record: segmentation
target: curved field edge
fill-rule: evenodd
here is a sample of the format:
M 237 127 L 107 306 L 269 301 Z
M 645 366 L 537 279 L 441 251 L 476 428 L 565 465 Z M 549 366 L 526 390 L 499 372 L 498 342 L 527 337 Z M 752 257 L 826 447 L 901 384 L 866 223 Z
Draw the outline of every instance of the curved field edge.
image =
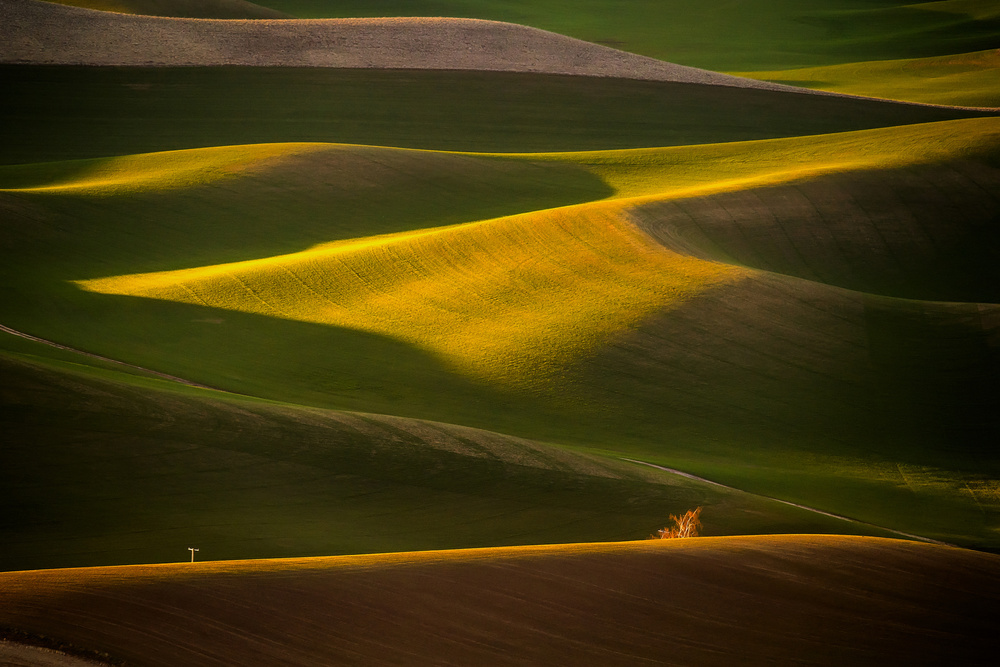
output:
M 110 66 L 208 66 L 309 67 L 530 72 L 681 82 L 771 90 L 797 90 L 791 87 L 682 66 L 512 23 L 454 18 L 412 18 L 238 21 L 149 17 L 100 12 L 32 0 L 0 0 L 5 19 L 0 25 L 0 62 L 15 64 Z
M 1000 141 L 1000 118 L 969 118 L 881 128 L 750 141 L 721 142 L 682 146 L 541 153 L 473 152 L 410 149 L 310 142 L 237 145 L 45 163 L 0 166 L 0 192 L 101 196 L 188 187 L 267 170 L 290 158 L 309 159 L 310 153 L 356 153 L 394 162 L 406 160 L 405 156 L 453 155 L 482 160 L 545 162 L 569 165 L 589 171 L 603 180 L 617 199 L 650 196 L 675 198 L 784 183 L 837 171 L 897 167 L 930 163 L 957 158 L 995 155 Z
M 292 665 L 368 662 L 422 664 L 452 662 L 492 664 L 515 657 L 532 663 L 571 660 L 576 664 L 634 664 L 639 660 L 661 660 L 666 651 L 676 660 L 700 664 L 752 664 L 806 658 L 815 664 L 872 664 L 889 659 L 981 661 L 992 655 L 990 629 L 997 621 L 996 603 L 1000 593 L 1000 565 L 997 557 L 949 548 L 879 539 L 799 535 L 584 544 L 277 561 L 251 561 L 0 573 L 0 624 L 26 632 L 51 636 L 122 659 L 151 665 L 268 662 Z
M 23 64 L 121 66 L 296 66 L 393 69 L 507 71 L 625 78 L 777 90 L 807 94 L 816 90 L 772 82 L 761 77 L 747 78 L 673 64 L 513 23 L 455 18 L 359 18 L 283 21 L 244 21 L 168 19 L 97 12 L 30 0 L 6 1 L 7 20 L 0 27 L 5 49 L 0 52 L 0 62 Z
M 0 394 L 8 443 L 2 454 L 3 500 L 15 510 L 0 525 L 5 545 L 0 569 L 166 561 L 182 557 L 187 546 L 199 546 L 201 559 L 289 556 L 639 538 L 653 534 L 671 515 L 704 505 L 707 533 L 844 532 L 885 535 L 876 529 L 845 523 L 738 492 L 725 490 L 588 452 L 460 426 L 391 416 L 313 409 L 187 387 L 102 366 L 64 350 L 50 350 L 34 342 L 5 338 Z
M 710 288 L 739 280 L 746 274 L 738 269 L 696 260 L 662 249 L 657 252 L 622 219 L 635 199 L 616 203 L 587 204 L 458 226 L 335 242 L 288 255 L 189 269 L 75 281 L 82 289 L 103 294 L 157 299 L 346 328 L 387 336 L 423 349 L 466 376 L 501 385 L 534 385 L 657 311 L 673 308 Z M 726 191 L 872 167 L 910 166 L 996 150 L 1000 129 L 997 119 L 978 119 L 799 139 L 656 150 L 538 156 L 530 155 L 520 159 L 566 161 L 595 173 L 620 197 L 643 194 L 661 201 L 692 193 Z M 93 176 L 64 185 L 17 190 L 26 193 L 85 191 Z M 143 161 L 174 160 L 174 153 L 141 157 Z M 219 148 L 181 154 L 214 156 Z M 148 178 L 140 171 L 135 180 L 140 184 Z
M 271 0 L 266 4 L 301 17 L 400 16 L 453 16 L 498 20 L 525 24 L 644 55 L 718 71 L 789 68 L 908 57 L 922 57 L 972 51 L 996 46 L 996 5 L 989 0 L 956 0 L 926 3 L 901 3 L 888 0 L 860 4 L 847 0 L 773 1 L 732 4 L 722 13 L 712 6 L 666 4 L 653 0 L 639 0 L 626 4 L 605 0 L 589 0 L 573 10 L 557 0 L 498 2 L 494 0 L 387 0 L 376 5 L 362 0 L 342 0 L 332 3 L 321 0 Z
M 1000 107 L 1000 84 L 995 73 L 1000 65 L 1000 52 L 996 49 L 975 52 L 932 57 L 862 62 L 821 67 L 733 73 L 742 76 L 841 93 L 886 99 L 961 106 Z
M 5 149 L 0 159 L 7 164 L 99 157 L 211 146 L 279 142 L 325 142 L 482 152 L 531 152 L 669 146 L 819 134 L 981 116 L 989 112 L 934 108 L 854 98 L 666 82 L 508 72 L 245 67 L 117 68 L 0 66 L 0 76 L 9 94 L 0 136 Z
M 17 285 L 44 266 L 47 278 L 39 293 L 60 294 L 60 323 L 69 303 L 89 314 L 126 308 L 133 318 L 71 332 L 78 346 L 219 386 L 299 402 L 455 421 L 552 441 L 584 444 L 687 470 L 741 487 L 750 478 L 753 490 L 942 540 L 980 544 L 992 534 L 994 467 L 981 445 L 992 424 L 983 411 L 994 391 L 980 348 L 989 341 L 985 310 L 969 319 L 969 306 L 918 304 L 924 315 L 891 300 L 879 304 L 860 294 L 738 271 L 708 289 L 690 290 L 661 313 L 655 308 L 670 292 L 637 292 L 654 300 L 613 301 L 613 313 L 630 304 L 650 306 L 589 341 L 586 334 L 614 321 L 581 316 L 575 298 L 591 309 L 608 305 L 570 288 L 572 298 L 545 304 L 543 309 L 577 318 L 563 370 L 533 366 L 529 355 L 511 358 L 494 344 L 493 369 L 547 374 L 552 383 L 508 392 L 465 381 L 434 358 L 387 338 L 347 329 L 175 302 L 52 290 L 51 281 L 74 275 L 53 261 L 62 254 L 46 243 L 43 262 L 32 262 L 30 246 L 13 256 L 11 267 L 25 266 Z M 675 260 L 632 232 L 631 221 L 608 215 L 624 205 L 656 203 L 650 196 L 546 211 L 510 219 L 330 246 L 297 257 L 358 268 L 409 285 L 419 273 L 387 274 L 400 250 L 411 253 L 414 267 L 424 264 L 426 243 L 463 241 L 452 248 L 462 256 L 448 268 L 477 289 L 448 297 L 467 310 L 505 305 L 478 296 L 505 286 L 533 295 L 530 285 L 517 283 L 518 268 L 544 279 L 553 263 L 563 272 L 567 256 L 584 269 L 594 249 L 579 232 L 588 229 L 619 254 L 625 239 L 654 259 L 643 263 L 623 262 L 628 271 Z M 787 173 L 808 176 L 810 162 L 831 157 L 831 164 L 874 164 L 901 148 L 919 164 L 989 155 L 990 119 L 824 138 L 835 148 L 824 154 L 822 138 L 605 154 L 524 157 L 528 166 L 542 159 L 582 161 L 573 167 L 608 171 L 595 195 L 653 192 L 672 181 L 661 174 L 687 162 L 713 165 L 732 182 Z M 99 263 L 153 261 L 144 246 L 118 246 L 125 238 L 162 252 L 171 246 L 149 233 L 138 239 L 115 231 L 89 257 L 74 234 L 71 256 L 83 275 L 100 275 Z M 504 241 L 528 264 L 495 260 L 497 270 L 511 269 L 510 280 L 475 284 L 477 262 L 492 262 L 489 243 L 462 244 L 500 230 L 522 230 Z M 391 156 L 449 161 L 456 156 L 346 147 L 330 148 L 327 157 L 340 159 L 371 150 L 382 162 Z M 20 193 L 37 204 L 100 202 L 104 209 L 115 197 Z M 566 342 L 562 327 L 542 318 L 527 323 L 559 346 Z M 38 305 L 52 298 L 29 301 L 36 320 L 21 328 L 36 333 L 50 330 Z M 531 240 L 540 234 L 574 241 L 549 254 Z M 714 185 L 709 168 L 675 191 Z M 445 350 L 463 335 L 461 328 L 443 328 L 439 339 Z M 634 183 L 625 180 L 630 159 L 649 166 Z M 971 362 L 982 372 L 951 377 L 951 365 Z M 962 341 L 962 347 L 942 353 L 940 330 Z M 264 279 L 287 258 L 251 266 Z M 773 156 L 759 175 L 747 168 L 758 154 Z M 155 360 L 134 342 L 156 336 Z M 274 339 L 300 341 L 288 354 L 273 348 Z M 252 303 L 236 284 L 222 295 Z M 173 250 L 190 248 L 198 236 L 183 236 Z M 541 293 L 564 293 L 566 287 L 548 281 Z M 435 289 L 422 289 L 426 307 L 434 306 Z M 521 158 L 493 156 L 497 164 L 515 165 Z M 310 153 L 300 166 L 306 172 L 320 153 Z M 878 410 L 898 416 L 888 429 Z M 318 303 L 302 316 L 327 313 Z M 654 283 L 632 274 L 644 291 Z M 665 372 L 652 373 L 650 364 L 664 364 Z M 233 331 L 239 331 L 240 347 L 230 343 Z M 479 354 L 490 347 L 464 345 Z M 158 336 L 149 329 L 183 334 Z M 495 318 L 483 318 L 487 334 Z M 245 251 L 246 237 L 233 240 Z M 798 159 L 806 168 L 788 169 Z M 671 275 L 657 272 L 660 283 Z

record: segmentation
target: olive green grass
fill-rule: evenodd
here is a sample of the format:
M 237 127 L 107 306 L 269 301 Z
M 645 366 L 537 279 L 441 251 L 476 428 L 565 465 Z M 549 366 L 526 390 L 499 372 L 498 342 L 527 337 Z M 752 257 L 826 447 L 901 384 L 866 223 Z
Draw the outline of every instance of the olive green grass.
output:
M 689 84 L 551 75 L 491 72 L 244 68 L 97 68 L 0 65 L 0 82 L 7 94 L 0 125 L 0 163 L 19 164 L 213 146 L 276 142 L 330 142 L 480 152 L 577 151 L 713 143 L 828 133 L 970 117 L 987 114 L 849 98 Z

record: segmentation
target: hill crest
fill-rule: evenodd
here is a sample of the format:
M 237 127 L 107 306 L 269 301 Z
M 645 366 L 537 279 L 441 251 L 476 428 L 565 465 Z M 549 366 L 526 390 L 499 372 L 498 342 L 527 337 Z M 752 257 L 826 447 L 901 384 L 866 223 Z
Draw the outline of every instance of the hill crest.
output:
M 777 90 L 811 91 L 673 64 L 517 24 L 475 19 L 439 18 L 393 18 L 274 20 L 225 20 L 169 18 L 110 13 L 32 0 L 0 0 L 0 63 L 105 66 L 255 66 L 504 71 L 608 77 Z

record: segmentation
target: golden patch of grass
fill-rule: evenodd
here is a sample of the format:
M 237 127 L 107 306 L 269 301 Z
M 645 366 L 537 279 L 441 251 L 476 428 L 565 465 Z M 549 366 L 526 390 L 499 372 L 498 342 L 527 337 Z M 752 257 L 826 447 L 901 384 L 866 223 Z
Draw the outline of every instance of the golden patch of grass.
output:
M 191 149 L 83 160 L 72 163 L 59 163 L 35 165 L 37 184 L 5 189 L 0 188 L 0 192 L 63 194 L 100 196 L 121 195 L 144 191 L 185 188 L 235 177 L 279 163 L 283 158 L 330 149 L 332 144 L 292 143 L 272 143 Z M 66 167 L 73 167 L 71 173 L 65 173 Z
M 562 208 L 462 225 L 325 244 L 297 253 L 223 265 L 78 281 L 82 288 L 99 293 L 148 297 L 349 328 L 393 337 L 434 353 L 459 372 L 490 382 L 524 386 L 541 382 L 568 361 L 586 353 L 617 332 L 635 324 L 654 311 L 679 304 L 711 286 L 740 278 L 743 270 L 681 256 L 658 247 L 619 217 L 620 206 L 609 203 Z
M 688 197 L 789 182 L 823 174 L 855 169 L 889 168 L 952 159 L 966 153 L 1000 148 L 1000 118 L 976 118 L 829 134 L 777 139 L 670 147 L 574 152 L 509 154 L 495 153 L 463 153 L 322 143 L 257 144 L 191 149 L 68 162 L 9 167 L 19 180 L 19 186 L 0 189 L 11 192 L 86 195 L 121 195 L 141 191 L 182 188 L 245 175 L 280 164 L 283 158 L 326 152 L 366 155 L 377 151 L 379 161 L 395 162 L 393 153 L 410 164 L 415 159 L 452 156 L 463 160 L 548 163 L 560 163 L 585 169 L 604 180 L 615 192 L 611 198 L 660 197 Z
M 819 175 L 859 169 L 887 169 L 954 159 L 970 153 L 1000 149 L 1000 118 L 976 118 L 821 135 L 777 139 L 674 147 L 525 155 L 522 159 L 574 162 L 600 176 L 616 191 L 615 198 L 649 197 L 672 198 L 698 196 L 802 180 Z
M 341 241 L 286 255 L 196 268 L 77 281 L 82 288 L 99 293 L 147 297 L 348 328 L 392 337 L 430 352 L 464 375 L 507 386 L 535 386 L 616 334 L 635 325 L 654 312 L 677 305 L 712 286 L 740 279 L 747 271 L 675 254 L 653 243 L 624 220 L 624 209 L 640 199 L 681 197 L 798 180 L 821 173 L 902 166 L 951 159 L 1000 145 L 1000 118 L 956 121 L 800 138 L 670 148 L 578 153 L 480 156 L 486 159 L 561 161 L 589 169 L 615 188 L 617 199 L 459 225 Z M 322 150 L 320 143 L 221 148 L 218 153 L 167 154 L 162 165 L 151 156 L 135 156 L 137 171 L 128 172 L 125 161 L 111 174 L 76 180 L 74 187 L 135 187 L 135 183 L 178 182 L 233 173 L 297 151 Z
M 933 57 L 850 63 L 838 65 L 773 71 L 760 71 L 733 73 L 741 76 L 763 80 L 790 83 L 833 92 L 896 100 L 948 105 L 994 107 L 1000 106 L 1000 50 L 993 49 L 984 51 Z

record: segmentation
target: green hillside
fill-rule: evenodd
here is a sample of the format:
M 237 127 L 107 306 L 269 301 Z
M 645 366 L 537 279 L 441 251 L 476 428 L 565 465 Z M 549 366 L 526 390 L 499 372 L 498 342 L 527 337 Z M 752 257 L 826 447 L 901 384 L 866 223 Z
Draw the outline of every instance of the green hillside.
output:
M 983 51 L 919 58 L 872 61 L 826 66 L 773 71 L 738 72 L 742 76 L 849 94 L 925 103 L 988 107 L 1000 107 L 1000 84 L 996 75 L 1000 60 L 997 48 Z
M 0 663 L 209 665 L 468 664 L 988 664 L 1000 597 L 1000 8 L 996 0 L 728 0 L 722 3 L 484 0 L 59 0 L 0 0 L 0 584 Z M 314 17 L 473 17 L 514 23 L 437 19 L 318 21 Z M 692 518 L 694 535 L 666 529 Z
M 808 135 L 970 117 L 976 113 L 823 96 L 676 83 L 501 72 L 350 70 L 311 68 L 105 68 L 0 66 L 0 82 L 9 93 L 4 114 L 11 121 L 0 125 L 3 163 L 18 164 L 236 144 L 283 142 L 329 142 L 447 150 L 498 152 L 572 151 L 681 145 Z
M 707 535 L 801 531 L 891 535 L 884 532 L 609 458 L 458 426 L 380 415 L 317 410 L 180 386 L 134 374 L 0 333 L 3 417 L 5 432 L 0 498 L 8 509 L 0 526 L 4 542 L 0 570 L 182 560 L 187 545 L 201 545 L 201 559 L 218 560 L 317 554 L 361 553 L 540 543 L 643 539 L 663 525 L 668 515 L 701 505 L 713 508 L 704 521 Z
M 535 73 L 227 67 L 93 67 L 2 65 L 5 96 L 0 135 L 0 325 L 66 346 L 59 349 L 2 332 L 3 425 L 13 444 L 2 449 L 3 500 L 16 509 L 3 521 L 4 569 L 171 560 L 193 538 L 222 559 L 642 538 L 679 512 L 703 505 L 708 534 L 807 532 L 903 533 L 984 549 L 1000 549 L 999 303 L 1000 125 L 995 113 L 794 92 Z M 408 3 L 406 11 L 513 20 L 688 64 L 748 71 L 765 78 L 845 76 L 851 91 L 939 101 L 990 100 L 989 59 L 949 58 L 995 47 L 996 12 L 973 1 L 921 4 L 827 0 L 801 4 L 740 2 L 725 10 L 658 3 L 591 3 L 587 12 L 550 3 Z M 402 14 L 403 5 L 304 4 L 273 7 L 294 14 Z M 913 83 L 915 67 L 946 76 L 949 85 Z M 671 467 L 732 489 L 621 460 Z M 159 372 L 222 391 L 170 383 Z M 860 521 L 846 521 L 786 504 L 795 503 Z
M 4 324 L 75 347 L 231 391 L 293 404 L 429 419 L 669 465 L 758 494 L 799 502 L 883 526 L 954 542 L 995 548 L 997 463 L 991 445 L 998 430 L 994 310 L 989 249 L 997 195 L 997 120 L 974 119 L 811 137 L 623 151 L 520 155 L 461 154 L 321 144 L 270 144 L 9 167 L 0 170 L 3 206 L 18 223 L 4 250 Z M 490 542 L 446 528 L 424 530 L 427 542 L 399 541 L 387 549 Z M 296 548 L 379 550 L 368 538 L 338 544 L 302 538 Z M 541 526 L 526 541 L 593 538 Z M 95 428 L 75 425 L 47 437 L 72 441 Z M 265 539 L 256 555 L 292 553 Z M 723 529 L 734 532 L 738 519 L 726 509 Z M 932 195 L 926 183 L 949 183 L 948 191 Z M 55 512 L 63 501 L 53 500 L 39 511 Z M 874 244 L 872 228 L 887 235 Z

